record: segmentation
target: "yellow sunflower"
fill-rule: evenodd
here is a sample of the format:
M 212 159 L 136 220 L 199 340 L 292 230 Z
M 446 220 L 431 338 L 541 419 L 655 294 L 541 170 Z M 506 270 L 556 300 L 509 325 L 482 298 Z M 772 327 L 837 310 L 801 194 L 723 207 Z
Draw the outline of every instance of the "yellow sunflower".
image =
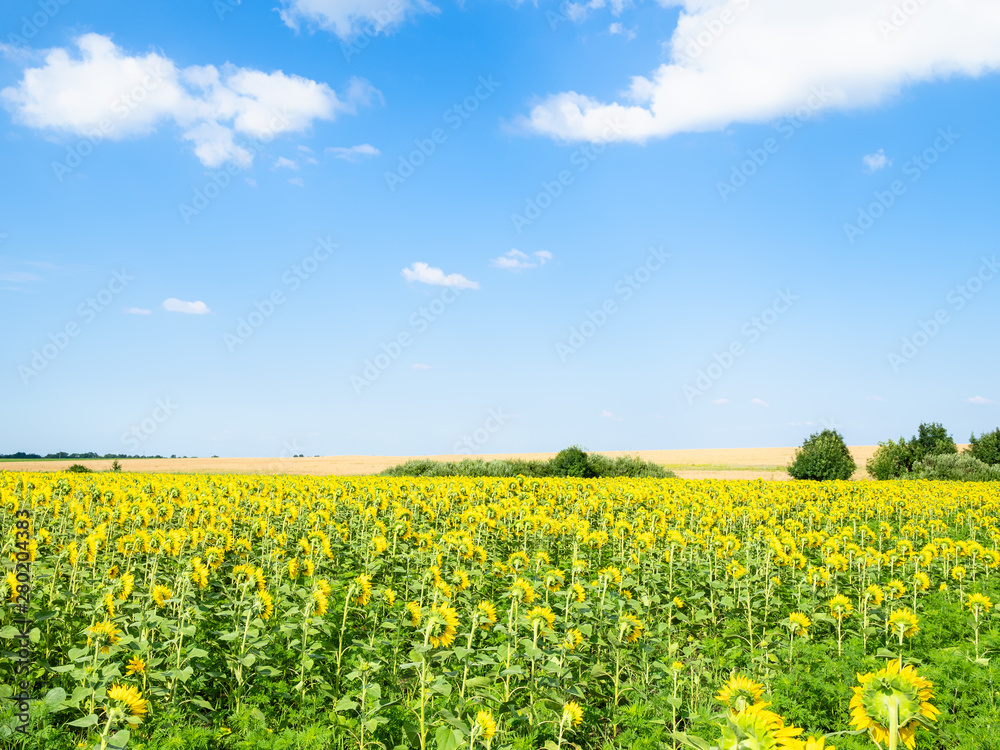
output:
M 119 684 L 114 684 L 108 691 L 107 695 L 109 699 L 118 703 L 117 708 L 123 712 L 136 717 L 142 717 L 146 714 L 148 701 L 142 698 L 141 694 L 137 688 L 133 686 L 127 686 Z
M 760 703 L 763 692 L 763 686 L 747 677 L 734 674 L 723 686 L 715 697 L 722 704 L 738 712 L 750 706 Z
M 940 711 L 929 702 L 933 696 L 932 683 L 918 675 L 913 667 L 908 665 L 900 669 L 898 661 L 892 660 L 880 671 L 858 676 L 859 686 L 854 688 L 854 694 L 849 705 L 852 716 L 850 724 L 861 730 L 868 730 L 875 743 L 888 744 L 892 725 L 898 726 L 898 736 L 910 750 L 914 750 L 917 725 L 936 718 Z

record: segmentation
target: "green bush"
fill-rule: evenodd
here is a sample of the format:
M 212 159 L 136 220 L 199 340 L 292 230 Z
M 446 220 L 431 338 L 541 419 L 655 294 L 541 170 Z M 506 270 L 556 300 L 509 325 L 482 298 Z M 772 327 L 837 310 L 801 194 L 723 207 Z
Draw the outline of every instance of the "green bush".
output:
M 938 423 L 920 423 L 918 430 L 918 435 L 911 439 L 910 444 L 913 454 L 914 464 L 920 462 L 928 455 L 957 454 L 957 447 L 954 441 L 942 424 Z
M 887 480 L 903 477 L 913 466 L 913 452 L 902 436 L 897 443 L 892 441 L 880 442 L 879 446 L 871 458 L 866 462 L 866 468 L 869 475 L 878 480 Z
M 850 479 L 856 468 L 856 464 L 841 435 L 834 430 L 828 429 L 810 436 L 796 453 L 794 461 L 788 468 L 788 473 L 795 479 L 821 480 Z
M 567 477 L 590 478 L 596 476 L 588 462 L 588 455 L 578 446 L 572 446 L 559 452 L 550 463 L 552 476 L 561 477 Z
M 960 454 L 939 454 L 926 456 L 921 463 L 914 466 L 914 470 L 905 477 L 919 479 L 961 481 L 1000 481 L 1000 465 L 994 466 L 989 465 L 977 459 L 969 453 Z
M 470 458 L 457 462 L 439 462 L 428 459 L 414 459 L 381 472 L 381 476 L 402 477 L 512 477 L 520 475 L 537 478 L 554 476 L 591 478 L 606 477 L 631 477 L 668 478 L 675 477 L 674 473 L 657 464 L 646 462 L 637 456 L 623 456 L 613 459 L 597 453 L 588 454 L 578 447 L 574 446 L 563 451 L 548 461 L 513 459 L 486 460 Z
M 975 458 L 984 463 L 992 466 L 1000 464 L 1000 427 L 989 433 L 984 433 L 978 438 L 973 434 L 970 439 L 970 445 L 968 452 Z
M 93 470 L 84 465 L 80 464 L 74 464 L 67 468 L 67 472 L 82 473 L 92 473 Z

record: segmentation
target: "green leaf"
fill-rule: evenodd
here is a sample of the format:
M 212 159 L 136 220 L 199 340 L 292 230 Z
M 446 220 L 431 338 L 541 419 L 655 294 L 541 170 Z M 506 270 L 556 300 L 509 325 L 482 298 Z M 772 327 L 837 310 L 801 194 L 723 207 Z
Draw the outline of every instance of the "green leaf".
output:
M 464 738 L 461 732 L 446 726 L 440 726 L 435 734 L 436 750 L 455 750 L 464 742 Z
M 191 649 L 188 653 L 188 658 L 203 658 L 208 656 L 208 651 L 197 647 Z
M 12 625 L 8 625 L 3 627 L 0 631 L 0 638 L 9 639 L 16 638 L 21 635 L 21 631 L 16 627 Z
M 203 699 L 194 697 L 190 699 L 190 702 L 199 707 L 208 710 L 214 710 L 214 707 L 208 702 Z
M 98 716 L 94 712 L 85 717 L 68 723 L 69 726 L 86 728 L 96 725 L 98 722 Z
M 336 711 L 355 710 L 359 704 L 354 701 L 348 696 L 343 696 L 333 709 Z
M 57 704 L 61 703 L 66 699 L 67 695 L 66 691 L 62 688 L 57 687 L 51 690 L 44 696 L 43 701 L 47 703 Z
M 130 737 L 130 732 L 126 729 L 122 729 L 113 735 L 109 740 L 109 747 L 121 749 L 126 748 Z

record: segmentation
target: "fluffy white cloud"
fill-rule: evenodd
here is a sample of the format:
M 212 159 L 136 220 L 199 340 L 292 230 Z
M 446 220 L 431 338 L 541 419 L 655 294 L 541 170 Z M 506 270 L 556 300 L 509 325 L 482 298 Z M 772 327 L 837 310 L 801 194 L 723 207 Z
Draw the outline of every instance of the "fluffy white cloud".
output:
M 325 153 L 336 158 L 343 159 L 352 162 L 356 162 L 362 157 L 373 157 L 381 155 L 380 149 L 366 143 L 348 147 L 329 147 L 325 149 Z
M 892 165 L 892 160 L 888 159 L 885 154 L 884 149 L 879 149 L 877 152 L 863 156 L 862 160 L 865 166 L 865 171 L 871 173 Z
M 361 34 L 373 35 L 390 30 L 404 22 L 407 18 L 424 13 L 438 13 L 439 9 L 425 0 L 282 0 L 284 8 L 281 12 L 282 19 L 290 27 L 297 30 L 302 22 L 315 25 L 346 40 Z
M 993 400 L 980 396 L 975 396 L 967 399 L 969 403 L 980 405 L 990 405 L 997 403 Z
M 479 283 L 469 280 L 460 274 L 455 273 L 446 275 L 440 268 L 432 267 L 423 262 L 414 262 L 411 267 L 404 268 L 401 273 L 408 282 L 418 282 L 431 285 L 450 287 L 462 289 L 480 289 Z
M 529 256 L 523 252 L 516 249 L 512 249 L 503 255 L 490 260 L 490 265 L 505 270 L 518 271 L 543 265 L 554 257 L 552 253 L 548 251 L 537 251 L 532 254 L 538 261 L 537 263 L 531 261 Z
M 201 301 L 185 301 L 174 298 L 168 298 L 162 304 L 162 308 L 167 311 L 174 312 L 199 315 L 209 314 L 212 312 L 205 303 Z
M 279 157 L 275 162 L 274 166 L 276 169 L 285 168 L 289 169 L 298 170 L 300 166 L 294 161 L 285 157 Z
M 636 76 L 617 102 L 603 102 L 574 91 L 553 94 L 539 103 L 518 123 L 528 131 L 568 140 L 624 140 L 640 142 L 677 133 L 720 130 L 735 122 L 762 122 L 792 114 L 804 107 L 845 109 L 873 105 L 893 96 L 905 85 L 957 75 L 977 76 L 1000 67 L 1000 4 L 992 0 L 966 0 L 956 3 L 932 3 L 927 0 L 914 0 L 915 12 L 908 15 L 895 0 L 840 0 L 821 4 L 797 0 L 661 0 L 662 5 L 679 5 L 682 9 L 670 44 L 671 58 L 648 76 Z
M 150 315 L 152 311 L 148 309 L 146 309 L 135 307 L 124 308 L 123 312 L 126 314 L 137 315 Z
M 180 126 L 184 139 L 193 143 L 196 155 L 206 166 L 215 167 L 230 161 L 246 167 L 253 161 L 253 152 L 235 142 L 237 136 L 267 141 L 280 134 L 305 131 L 318 120 L 333 120 L 339 113 L 356 113 L 358 105 L 366 105 L 378 94 L 368 82 L 353 78 L 343 99 L 326 84 L 278 71 L 271 73 L 224 64 L 220 69 L 212 65 L 179 69 L 172 60 L 160 54 L 130 55 L 114 44 L 109 37 L 89 32 L 75 40 L 77 55 L 62 47 L 47 51 L 42 67 L 26 68 L 18 85 L 0 90 L 0 98 L 20 124 L 48 132 L 113 140 L 146 135 L 167 122 Z

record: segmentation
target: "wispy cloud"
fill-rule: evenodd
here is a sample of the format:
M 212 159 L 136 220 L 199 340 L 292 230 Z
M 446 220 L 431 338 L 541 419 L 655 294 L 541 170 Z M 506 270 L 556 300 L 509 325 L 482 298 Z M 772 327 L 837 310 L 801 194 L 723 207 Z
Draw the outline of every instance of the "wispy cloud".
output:
M 892 160 L 887 158 L 883 149 L 879 149 L 877 152 L 863 156 L 862 160 L 865 166 L 865 171 L 870 174 L 892 165 Z
M 624 419 L 616 416 L 610 411 L 606 410 L 602 410 L 601 415 L 603 417 L 615 421 L 624 421 Z
M 764 407 L 768 407 L 771 405 L 762 399 L 758 398 L 753 398 L 750 402 L 751 404 Z
M 295 170 L 299 169 L 298 163 L 292 160 L 285 157 L 280 157 L 275 160 L 274 168 L 278 169 L 285 168 Z
M 0 281 L 15 283 L 23 283 L 37 281 L 41 279 L 37 275 L 26 272 L 13 271 L 11 272 L 0 273 Z
M 461 289 L 480 289 L 479 283 L 468 279 L 459 273 L 445 274 L 440 268 L 432 267 L 423 262 L 415 262 L 409 267 L 403 269 L 401 273 L 408 282 L 417 282 L 430 285 L 450 287 Z
M 211 313 L 209 307 L 203 301 L 185 301 L 174 298 L 168 298 L 162 304 L 162 309 L 171 312 L 175 312 L 187 314 L 202 315 Z
M 520 250 L 512 249 L 503 255 L 490 260 L 490 265 L 494 267 L 515 272 L 543 265 L 554 257 L 552 253 L 548 251 L 536 251 L 530 256 Z M 535 261 L 530 260 L 534 257 Z
M 991 399 L 980 396 L 974 396 L 965 400 L 970 403 L 980 405 L 990 405 L 998 403 Z
M 295 177 L 287 180 L 290 184 L 296 185 L 301 188 L 305 187 L 304 179 L 300 177 Z
M 324 150 L 326 154 L 335 158 L 342 159 L 351 162 L 358 162 L 361 158 L 368 157 L 375 157 L 381 155 L 381 151 L 377 148 L 369 144 L 365 143 L 349 147 L 329 147 Z
M 130 307 L 123 310 L 124 314 L 139 315 L 150 315 L 152 311 L 148 309 L 145 309 L 137 307 Z

